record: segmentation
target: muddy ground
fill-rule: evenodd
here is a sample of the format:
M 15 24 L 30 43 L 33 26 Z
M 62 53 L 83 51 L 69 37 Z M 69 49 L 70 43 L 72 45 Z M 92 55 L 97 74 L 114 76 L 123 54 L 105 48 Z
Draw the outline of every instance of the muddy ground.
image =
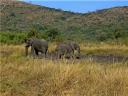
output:
M 79 58 L 76 57 L 75 60 L 79 61 L 82 60 L 91 60 L 96 62 L 107 63 L 115 63 L 118 62 L 116 63 L 121 62 L 128 63 L 128 56 L 117 56 L 112 54 L 106 55 L 108 54 L 104 55 L 97 55 L 91 54 L 93 55 L 87 55 L 83 54 L 79 56 Z M 58 59 L 55 55 L 47 54 L 46 60 L 47 59 L 58 60 Z M 65 58 L 69 60 L 74 60 L 74 58 Z
M 128 63 L 128 56 L 117 56 L 112 54 L 106 55 L 108 54 L 104 55 L 93 55 L 95 54 L 89 55 L 85 55 L 83 54 L 78 57 L 80 58 L 66 58 L 69 60 L 78 60 L 76 61 L 85 60 L 91 60 L 96 62 L 107 63 L 115 63 L 118 62 L 116 63 L 121 62 Z M 46 57 L 46 59 L 52 60 L 50 59 L 55 60 L 60 60 L 57 58 L 58 57 L 51 53 L 48 53 Z M 12 54 L 13 53 L 9 52 L 0 51 L 0 57 L 8 57 L 12 55 Z M 45 57 L 43 56 L 44 57 L 39 56 L 40 57 L 36 57 L 33 59 L 41 59 Z M 30 53 L 28 57 L 30 57 L 31 59 L 31 57 Z M 24 56 L 25 58 L 25 55 L 21 55 Z

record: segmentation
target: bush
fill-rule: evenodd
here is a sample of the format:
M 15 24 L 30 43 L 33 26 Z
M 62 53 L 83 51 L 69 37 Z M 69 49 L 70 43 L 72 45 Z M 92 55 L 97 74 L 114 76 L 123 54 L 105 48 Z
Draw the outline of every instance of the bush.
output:
M 0 32 L 0 41 L 1 43 L 12 44 L 19 44 L 23 43 L 25 38 L 27 38 L 27 36 L 25 32 Z
M 54 41 L 56 38 L 56 41 L 58 36 L 59 38 L 60 34 L 57 29 L 53 28 L 54 29 L 50 29 L 46 31 L 44 35 L 46 36 L 49 41 Z

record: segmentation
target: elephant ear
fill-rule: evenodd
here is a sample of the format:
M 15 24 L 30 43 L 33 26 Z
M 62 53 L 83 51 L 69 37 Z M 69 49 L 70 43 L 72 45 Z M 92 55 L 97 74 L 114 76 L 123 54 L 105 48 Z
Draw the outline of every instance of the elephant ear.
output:
M 28 41 L 31 45 L 33 42 L 33 38 L 29 38 Z
M 26 42 L 30 47 L 33 43 L 33 39 L 32 38 L 28 38 L 26 41 Z

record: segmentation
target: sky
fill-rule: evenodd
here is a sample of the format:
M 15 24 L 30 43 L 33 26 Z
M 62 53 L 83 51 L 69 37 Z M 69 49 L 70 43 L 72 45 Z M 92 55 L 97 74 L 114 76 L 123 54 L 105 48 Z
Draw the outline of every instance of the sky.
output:
M 128 6 L 128 0 L 21 0 L 23 1 L 38 5 L 46 6 L 52 8 L 61 9 L 65 11 L 68 11 L 81 13 L 85 13 L 94 11 L 108 8 L 120 6 Z

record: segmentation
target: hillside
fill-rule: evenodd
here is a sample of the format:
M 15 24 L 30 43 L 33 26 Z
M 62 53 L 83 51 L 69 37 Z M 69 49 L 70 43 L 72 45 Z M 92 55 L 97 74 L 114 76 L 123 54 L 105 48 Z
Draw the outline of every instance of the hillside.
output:
M 1 27 L 1 32 L 27 32 L 33 28 L 43 33 L 46 28 L 49 29 L 55 28 L 67 39 L 71 38 L 76 40 L 94 40 L 103 41 L 108 40 L 123 39 L 128 40 L 128 26 L 127 28 L 128 22 L 128 6 L 118 7 L 116 7 L 108 9 L 99 10 L 95 12 L 92 12 L 83 14 L 70 12 L 64 11 L 57 9 L 45 7 L 44 6 L 34 5 L 28 3 L 17 1 L 11 1 L 7 4 L 6 2 L 6 6 L 2 9 L 0 13 L 1 21 L 0 25 Z M 5 1 L 7 2 L 9 0 Z M 2 5 L 1 5 L 2 7 L 4 6 Z M 79 38 L 78 36 L 79 34 Z

